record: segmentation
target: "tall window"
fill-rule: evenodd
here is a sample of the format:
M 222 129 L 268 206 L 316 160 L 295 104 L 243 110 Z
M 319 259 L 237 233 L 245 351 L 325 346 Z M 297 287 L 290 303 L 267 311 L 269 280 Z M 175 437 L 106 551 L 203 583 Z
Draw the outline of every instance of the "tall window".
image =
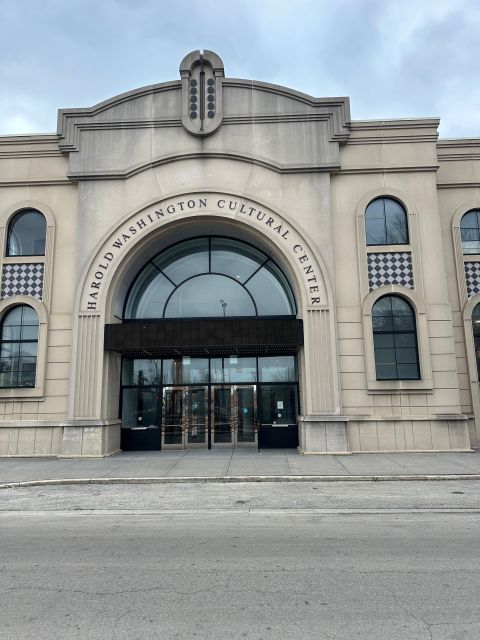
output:
M 480 209 L 475 209 L 466 213 L 461 220 L 461 234 L 463 253 L 466 254 L 480 254 Z
M 35 387 L 35 375 L 36 367 L 39 323 L 35 310 L 25 304 L 13 308 L 5 314 L 0 326 L 1 337 L 0 350 L 0 387 L 4 388 L 15 387 Z
M 157 318 L 191 318 L 257 316 L 294 316 L 296 312 L 294 296 L 285 276 L 269 256 L 248 244 L 229 238 L 211 236 L 183 241 L 166 249 L 151 260 L 138 274 L 132 285 L 125 304 L 124 317 L 128 319 Z
M 406 380 L 419 379 L 420 375 L 418 358 L 417 339 L 415 313 L 409 303 L 399 296 L 388 295 L 377 300 L 372 309 L 372 316 L 376 371 L 377 380 Z
M 45 256 L 46 222 L 45 217 L 38 211 L 31 209 L 26 209 L 18 213 L 14 216 L 9 224 L 7 242 L 7 256 Z
M 365 221 L 366 241 L 367 245 L 377 245 L 408 244 L 408 229 L 406 211 L 397 201 L 390 198 L 377 198 L 368 205 L 365 212 Z
M 475 351 L 478 375 L 480 380 L 480 304 L 477 304 L 474 309 L 472 315 L 473 334 L 474 338 Z

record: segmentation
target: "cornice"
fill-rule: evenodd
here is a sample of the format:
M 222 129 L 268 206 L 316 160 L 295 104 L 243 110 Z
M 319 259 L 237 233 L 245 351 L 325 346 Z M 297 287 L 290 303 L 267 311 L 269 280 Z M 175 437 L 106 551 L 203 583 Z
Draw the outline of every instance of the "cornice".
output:
M 0 149 L 0 160 L 5 159 L 37 158 L 63 157 L 63 154 L 57 149 L 36 149 L 32 150 L 28 149 L 23 150 L 19 149 L 18 150 L 2 151 Z
M 440 149 L 448 149 L 452 147 L 459 148 L 469 148 L 473 146 L 480 147 L 480 138 L 456 138 L 458 139 L 450 138 L 441 138 L 438 140 L 437 147 Z
M 440 118 L 400 118 L 398 119 L 364 120 L 352 120 L 350 127 L 352 132 L 357 131 L 368 131 L 374 129 L 394 129 L 431 128 L 437 128 L 440 123 Z
M 27 187 L 46 186 L 72 186 L 72 181 L 67 178 L 64 179 L 26 180 L 14 180 L 0 181 L 0 187 L 16 187 L 23 186 Z
M 476 188 L 480 188 L 480 181 L 471 181 L 469 182 L 454 182 L 456 183 L 441 182 L 437 183 L 437 189 L 455 189 Z
M 341 175 L 362 174 L 375 174 L 396 173 L 419 172 L 437 172 L 439 168 L 439 165 L 399 165 L 397 166 L 391 166 L 387 167 L 381 166 L 374 166 L 342 167 L 338 173 Z
M 0 135 L 0 147 L 4 145 L 12 146 L 13 145 L 23 145 L 42 144 L 51 143 L 58 144 L 59 137 L 57 133 L 46 134 L 27 134 L 5 135 Z
M 352 145 L 391 144 L 433 143 L 437 142 L 438 136 L 435 134 L 425 134 L 421 135 L 403 135 L 377 136 L 351 137 L 348 141 L 348 146 Z

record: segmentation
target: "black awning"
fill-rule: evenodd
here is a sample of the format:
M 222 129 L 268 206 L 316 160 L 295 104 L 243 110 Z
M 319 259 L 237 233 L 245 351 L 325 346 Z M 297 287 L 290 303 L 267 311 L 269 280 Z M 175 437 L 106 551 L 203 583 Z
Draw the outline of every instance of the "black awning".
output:
M 110 324 L 105 326 L 105 349 L 133 357 L 172 357 L 184 355 L 281 355 L 294 354 L 303 343 L 303 321 L 293 318 L 214 318 L 207 319 L 131 321 L 120 324 Z

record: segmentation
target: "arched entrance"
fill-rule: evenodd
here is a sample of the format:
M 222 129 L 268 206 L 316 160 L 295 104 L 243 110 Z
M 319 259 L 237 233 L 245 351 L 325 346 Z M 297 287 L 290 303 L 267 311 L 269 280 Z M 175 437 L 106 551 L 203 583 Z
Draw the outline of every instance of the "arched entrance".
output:
M 64 438 L 102 438 L 102 452 L 120 449 L 122 377 L 122 358 L 161 360 L 162 391 L 156 421 L 161 423 L 165 404 L 163 393 L 164 360 L 208 357 L 207 414 L 211 422 L 211 389 L 214 384 L 212 358 L 222 358 L 222 376 L 225 370 L 225 358 L 255 358 L 257 413 L 258 420 L 260 384 L 262 357 L 296 356 L 295 379 L 287 382 L 297 385 L 299 447 L 305 451 L 346 451 L 345 423 L 341 416 L 332 287 L 318 248 L 313 247 L 307 233 L 284 214 L 245 196 L 205 191 L 186 195 L 172 195 L 128 213 L 111 228 L 85 261 L 77 292 L 69 418 Z M 263 274 L 272 286 L 254 292 L 247 282 L 237 283 L 236 274 L 199 271 L 188 282 L 174 280 L 153 324 L 146 317 L 129 319 L 125 304 L 137 276 L 154 258 L 182 241 L 214 236 L 240 242 L 250 247 L 248 256 L 265 255 L 266 263 L 261 265 Z M 223 293 L 203 307 L 216 305 L 222 316 L 192 317 L 171 317 L 172 309 L 184 309 L 187 302 L 199 293 L 208 281 L 207 275 L 222 276 L 216 281 Z M 262 309 L 268 299 L 279 307 L 271 316 Z M 145 359 L 145 345 L 138 342 L 140 336 L 149 338 L 149 356 Z M 224 351 L 205 353 L 205 346 L 221 347 Z M 274 399 L 272 406 L 282 412 L 282 399 Z M 275 288 L 284 293 L 273 300 L 270 294 Z M 232 405 L 237 421 L 239 400 Z M 282 311 L 282 305 L 289 304 L 293 310 Z M 294 307 L 287 301 L 293 291 Z M 239 315 L 229 317 L 229 311 L 235 309 Z M 146 270 L 143 274 L 148 284 L 150 276 Z M 236 380 L 230 380 L 228 385 L 231 391 Z M 277 447 L 287 445 L 277 438 Z M 171 383 L 174 388 L 189 384 Z M 166 354 L 164 347 L 175 348 Z M 209 436 L 211 445 L 212 429 L 209 425 Z M 183 441 L 171 445 L 185 446 Z M 140 295 L 140 306 L 146 305 Z M 182 408 L 182 421 L 187 408 Z M 241 383 L 253 382 L 244 378 Z
M 297 417 L 299 410 L 297 351 L 303 343 L 302 321 L 297 319 L 295 297 L 287 279 L 272 257 L 250 244 L 227 236 L 208 235 L 184 240 L 166 248 L 148 260 L 131 283 L 124 304 L 121 324 L 107 325 L 106 349 L 122 354 L 122 389 L 121 394 L 122 450 L 238 447 L 296 447 L 298 443 Z

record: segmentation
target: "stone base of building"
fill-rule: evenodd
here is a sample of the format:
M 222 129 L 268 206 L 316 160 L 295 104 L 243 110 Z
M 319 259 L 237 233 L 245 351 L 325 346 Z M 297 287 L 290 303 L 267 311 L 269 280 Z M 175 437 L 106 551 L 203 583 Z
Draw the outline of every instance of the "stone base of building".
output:
M 48 424 L 32 426 L 24 423 L 0 426 L 0 456 L 25 457 L 40 457 L 44 456 L 67 457 L 104 457 L 120 450 L 120 421 L 106 422 L 84 425 L 59 424 L 55 425 Z
M 354 452 L 393 452 L 472 451 L 468 430 L 468 421 L 465 415 L 451 416 L 411 416 L 401 419 L 397 417 L 377 419 L 373 418 L 361 419 L 350 418 L 347 424 L 347 432 L 349 451 Z
M 348 445 L 347 428 L 347 424 L 348 418 L 342 416 L 330 415 L 323 415 L 319 416 L 299 416 L 299 450 L 305 454 L 346 454 L 350 453 Z
M 465 452 L 472 451 L 468 428 L 468 417 L 461 415 L 453 416 L 410 416 L 404 419 L 397 417 L 377 419 L 373 418 L 358 419 L 342 416 L 301 416 L 299 426 L 299 450 L 305 454 L 336 454 L 386 452 L 443 452 L 452 451 Z

